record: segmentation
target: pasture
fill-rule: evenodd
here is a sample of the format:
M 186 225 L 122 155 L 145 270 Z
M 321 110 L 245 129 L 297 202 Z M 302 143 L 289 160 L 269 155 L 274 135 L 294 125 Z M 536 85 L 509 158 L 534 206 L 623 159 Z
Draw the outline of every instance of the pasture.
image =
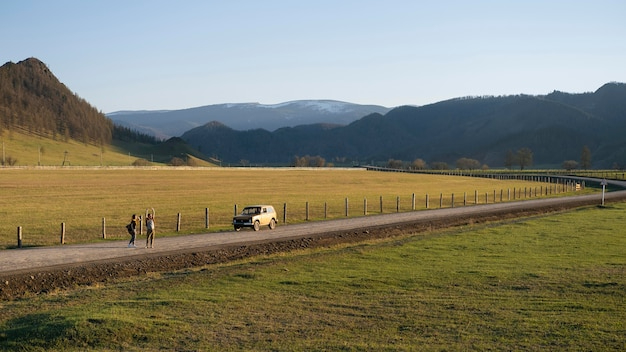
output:
M 515 192 L 511 199 L 534 197 L 552 185 L 530 181 L 489 179 L 453 176 L 374 172 L 357 169 L 315 169 L 197 168 L 184 169 L 156 168 L 0 168 L 0 249 L 16 247 L 17 228 L 21 226 L 24 246 L 54 245 L 60 242 L 61 223 L 65 224 L 65 243 L 80 243 L 102 240 L 103 219 L 105 223 L 107 240 L 127 239 L 125 227 L 133 213 L 143 214 L 147 208 L 156 208 L 157 236 L 166 236 L 213 231 L 230 231 L 234 207 L 260 203 L 273 204 L 279 213 L 279 226 L 283 225 L 283 206 L 287 206 L 287 223 L 306 222 L 306 205 L 309 204 L 309 221 L 346 217 L 346 199 L 349 207 L 348 216 L 358 216 L 379 214 L 381 200 L 384 213 L 413 210 L 413 194 L 415 194 L 415 210 L 425 210 L 427 194 L 430 208 L 439 208 L 441 198 L 443 207 L 450 207 L 453 194 L 456 206 L 462 206 L 466 195 L 467 204 L 492 202 L 503 194 L 503 201 L 508 201 L 510 192 Z M 206 229 L 205 215 L 209 208 L 209 230 Z M 181 228 L 177 231 L 178 213 L 181 213 Z M 549 196 L 562 195 L 555 192 Z M 581 192 L 593 192 L 589 189 Z
M 414 351 L 468 350 L 583 351 L 622 351 L 626 345 L 626 237 L 620 229 L 626 228 L 626 203 L 618 203 L 605 208 L 589 207 L 552 215 L 411 235 L 392 240 L 371 242 L 252 258 L 237 262 L 171 273 L 152 273 L 132 279 L 0 303 L 0 349 L 29 351 L 146 350 L 213 351 L 236 350 Z

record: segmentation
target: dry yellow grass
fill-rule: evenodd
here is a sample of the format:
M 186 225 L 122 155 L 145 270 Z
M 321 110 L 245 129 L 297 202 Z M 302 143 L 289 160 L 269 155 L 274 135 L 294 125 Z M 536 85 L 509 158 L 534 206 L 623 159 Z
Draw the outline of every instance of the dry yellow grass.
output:
M 230 223 L 236 204 L 240 208 L 248 204 L 263 203 L 272 204 L 276 207 L 282 222 L 283 204 L 287 205 L 288 223 L 304 221 L 307 201 L 310 220 L 324 219 L 324 208 L 329 218 L 345 217 L 345 203 L 348 198 L 349 216 L 362 216 L 366 198 L 368 214 L 380 214 L 380 198 L 383 198 L 383 213 L 396 212 L 398 197 L 401 211 L 412 211 L 412 195 L 416 194 L 416 210 L 425 209 L 425 196 L 430 195 L 430 208 L 438 208 L 440 194 L 444 195 L 444 207 L 449 207 L 451 195 L 455 194 L 455 206 L 461 206 L 466 192 L 468 203 L 473 204 L 475 190 L 479 196 L 479 203 L 484 203 L 486 193 L 491 204 L 495 190 L 498 198 L 502 189 L 506 202 L 508 190 L 533 190 L 545 189 L 546 185 L 534 182 L 417 174 L 370 172 L 359 169 L 308 169 L 208 168 L 186 169 L 164 168 L 93 168 L 89 169 L 73 168 L 43 169 L 39 168 L 16 169 L 2 168 L 0 172 L 0 249 L 15 246 L 17 227 L 22 226 L 24 245 L 51 245 L 59 242 L 61 223 L 66 223 L 66 243 L 94 241 L 102 238 L 102 220 L 106 220 L 108 238 L 126 238 L 124 226 L 133 213 L 142 214 L 148 208 L 155 208 L 158 222 L 158 236 L 176 234 L 177 213 L 181 214 L 182 224 L 181 233 L 196 233 L 205 231 L 205 209 L 210 208 L 210 231 L 230 230 Z

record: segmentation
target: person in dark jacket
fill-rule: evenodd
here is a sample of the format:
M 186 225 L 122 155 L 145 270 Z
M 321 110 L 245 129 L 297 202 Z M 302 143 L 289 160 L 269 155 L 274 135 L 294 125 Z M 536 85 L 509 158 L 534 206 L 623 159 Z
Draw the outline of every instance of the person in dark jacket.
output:
M 130 241 L 128 245 L 129 248 L 136 248 L 135 243 L 136 236 L 140 221 L 136 214 L 133 214 L 129 226 L 130 226 L 129 231 L 131 237 Z

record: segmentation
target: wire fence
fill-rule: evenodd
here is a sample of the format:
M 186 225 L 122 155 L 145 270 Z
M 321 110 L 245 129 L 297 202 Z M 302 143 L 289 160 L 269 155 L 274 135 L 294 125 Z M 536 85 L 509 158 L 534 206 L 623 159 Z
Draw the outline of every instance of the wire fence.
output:
M 285 224 L 381 214 L 467 206 L 525 200 L 533 198 L 550 197 L 583 190 L 586 184 L 565 179 L 551 178 L 552 183 L 536 183 L 530 186 L 481 192 L 477 191 L 460 193 L 419 194 L 414 193 L 394 197 L 362 198 L 358 199 L 336 198 L 321 202 L 312 202 L 308 201 L 274 204 L 278 224 Z M 192 213 L 181 213 L 155 214 L 156 231 L 157 235 L 173 235 L 228 231 L 233 230 L 232 220 L 241 208 L 239 204 L 234 204 L 231 211 L 212 211 L 208 206 Z M 103 216 L 100 223 L 84 227 L 75 228 L 62 221 L 58 227 L 60 230 L 58 243 L 63 244 L 70 242 L 76 243 L 100 240 L 129 238 L 125 228 L 126 223 L 117 219 L 110 221 Z M 28 228 L 17 226 L 17 247 L 52 244 L 49 238 L 41 244 L 28 240 Z M 146 231 L 143 214 L 137 235 L 145 235 Z

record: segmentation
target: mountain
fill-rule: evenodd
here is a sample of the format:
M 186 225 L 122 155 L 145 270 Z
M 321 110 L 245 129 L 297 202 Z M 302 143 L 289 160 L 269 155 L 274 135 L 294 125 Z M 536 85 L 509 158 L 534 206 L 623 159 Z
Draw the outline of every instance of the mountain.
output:
M 106 144 L 110 143 L 114 126 L 111 120 L 84 100 L 72 92 L 54 76 L 46 65 L 36 58 L 30 58 L 17 63 L 8 62 L 0 67 L 0 132 L 4 129 L 10 130 L 16 128 L 32 133 L 66 140 L 70 138 L 86 143 L 99 144 Z
M 171 139 L 160 144 L 153 136 L 144 135 L 124 127 L 117 126 L 101 112 L 74 93 L 54 76 L 46 64 L 35 58 L 30 58 L 16 63 L 8 62 L 0 67 L 0 137 L 3 141 L 3 153 L 0 165 L 70 165 L 70 158 L 73 165 L 128 165 L 136 160 L 149 160 L 159 163 L 170 163 L 175 158 L 188 165 L 210 165 L 199 159 L 208 159 L 180 139 Z
M 10 145 L 12 161 L 18 159 L 31 163 L 49 163 L 45 149 L 55 154 L 55 164 L 59 155 L 67 154 L 72 143 L 99 148 L 91 152 L 92 163 L 103 163 L 102 151 L 114 141 L 116 150 L 128 155 L 124 162 L 142 159 L 165 163 L 175 159 L 188 163 L 213 158 L 224 165 L 255 164 L 291 164 L 296 157 L 318 156 L 330 162 L 345 164 L 352 162 L 384 163 L 390 159 L 410 161 L 420 158 L 429 163 L 444 162 L 453 165 L 459 158 L 470 158 L 493 167 L 503 166 L 507 152 L 527 148 L 532 149 L 534 166 L 559 167 L 564 160 L 578 160 L 585 145 L 592 152 L 592 168 L 626 167 L 626 84 L 614 82 L 605 84 L 594 92 L 572 94 L 556 91 L 546 95 L 524 95 L 489 97 L 457 98 L 419 107 L 403 106 L 391 109 L 332 101 L 297 101 L 274 105 L 248 104 L 226 104 L 183 110 L 203 117 L 205 122 L 185 122 L 198 124 L 167 143 L 157 143 L 153 137 L 119 126 L 61 83 L 44 63 L 34 58 L 16 63 L 8 62 L 0 67 L 0 136 L 8 136 L 12 144 L 26 139 L 10 137 L 17 134 L 56 142 L 44 149 L 30 144 Z M 159 120 L 181 127 L 186 123 L 165 119 L 170 112 L 134 112 L 141 117 L 146 128 L 159 129 Z M 207 111 L 218 111 L 225 122 L 221 122 Z M 234 121 L 240 121 L 245 128 L 238 130 L 232 127 Z M 36 151 L 20 154 L 22 149 Z
M 503 166 L 507 150 L 515 151 L 524 147 L 532 149 L 535 165 L 547 165 L 558 167 L 564 160 L 579 160 L 584 145 L 592 151 L 592 166 L 608 168 L 615 164 L 624 165 L 626 161 L 626 140 L 622 137 L 626 132 L 626 83 L 608 83 L 592 93 L 573 94 L 558 92 L 540 96 L 523 95 L 492 97 L 458 98 L 419 107 L 404 106 L 393 109 L 384 114 L 373 113 L 344 126 L 321 124 L 281 128 L 272 132 L 263 129 L 237 131 L 220 123 L 212 122 L 188 131 L 181 138 L 198 149 L 209 151 L 226 162 L 235 163 L 245 160 L 255 163 L 290 163 L 295 156 L 318 155 L 329 161 L 342 160 L 383 162 L 392 159 L 410 161 L 420 158 L 428 162 L 445 162 L 453 165 L 458 158 L 471 158 L 493 167 Z
M 208 122 L 217 121 L 235 130 L 247 131 L 261 128 L 269 131 L 273 131 L 279 128 L 320 123 L 346 125 L 371 113 L 387 113 L 391 108 L 373 105 L 363 105 L 331 100 L 300 100 L 271 105 L 255 103 L 225 104 L 211 105 L 179 110 L 141 111 L 119 111 L 106 114 L 117 124 L 161 138 L 167 138 L 173 136 L 179 136 L 190 129 L 201 126 Z

